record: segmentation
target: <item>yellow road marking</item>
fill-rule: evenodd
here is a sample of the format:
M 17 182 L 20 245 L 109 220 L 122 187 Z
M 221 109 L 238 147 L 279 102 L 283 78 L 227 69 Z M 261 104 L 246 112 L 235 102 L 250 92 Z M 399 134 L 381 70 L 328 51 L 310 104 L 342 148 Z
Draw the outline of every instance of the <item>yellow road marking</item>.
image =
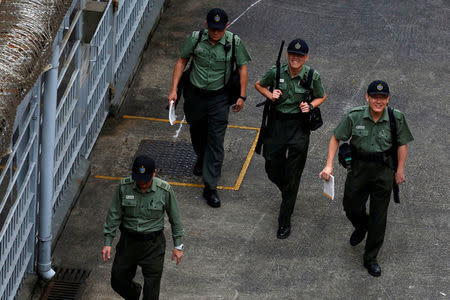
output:
M 194 187 L 199 187 L 203 188 L 206 187 L 202 184 L 185 183 L 179 182 L 167 182 L 171 185 L 175 186 Z M 97 179 L 114 180 L 121 180 L 125 178 L 126 177 L 116 177 L 97 175 L 92 176 Z M 228 190 L 235 190 L 235 187 L 221 186 L 217 186 L 217 189 Z
M 239 190 L 249 166 L 254 153 L 260 132 L 260 129 L 256 127 L 241 126 L 235 125 L 229 125 L 226 127 L 248 130 L 253 130 L 257 131 L 255 138 L 244 163 L 239 174 L 234 186 L 233 187 L 225 186 L 217 186 L 217 189 L 226 190 Z M 123 118 L 128 119 L 147 120 L 161 122 L 170 122 L 166 119 L 147 117 L 124 115 Z M 192 187 L 199 187 L 203 188 L 206 187 L 202 184 L 198 184 L 177 182 L 167 182 L 171 185 L 177 186 Z M 115 180 L 120 180 L 126 177 L 114 177 L 98 175 L 94 175 L 94 178 L 98 179 Z M 175 121 L 175 123 L 179 123 L 188 124 L 184 121 Z
M 129 119 L 146 120 L 169 123 L 170 121 L 167 119 L 155 118 L 151 117 L 133 116 L 128 115 L 124 115 L 123 118 L 124 119 Z M 243 129 L 252 130 L 259 130 L 259 128 L 253 127 L 243 126 L 233 125 L 229 125 L 226 127 L 233 128 Z M 187 124 L 187 122 L 185 121 L 175 121 L 175 123 L 180 123 Z
M 244 178 L 251 161 L 253 155 L 255 150 L 258 139 L 260 132 L 259 128 L 255 137 L 255 138 L 251 147 L 249 151 L 246 159 L 244 163 L 234 187 L 234 190 L 239 190 Z

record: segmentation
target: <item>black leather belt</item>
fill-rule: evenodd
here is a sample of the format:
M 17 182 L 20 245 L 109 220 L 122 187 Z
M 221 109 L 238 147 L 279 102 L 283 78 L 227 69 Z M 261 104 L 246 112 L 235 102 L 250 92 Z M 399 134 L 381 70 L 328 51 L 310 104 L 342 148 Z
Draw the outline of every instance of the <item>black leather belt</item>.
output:
M 143 233 L 137 232 L 122 228 L 120 228 L 121 232 L 126 236 L 134 239 L 137 240 L 143 241 L 148 240 L 152 240 L 154 239 L 164 231 L 161 230 L 148 233 Z
M 226 91 L 226 89 L 224 87 L 220 89 L 216 90 L 207 90 L 199 88 L 191 84 L 192 90 L 194 94 L 203 96 L 210 97 L 224 94 Z
M 355 159 L 368 162 L 373 162 L 382 163 L 388 165 L 389 165 L 390 160 L 392 155 L 388 152 L 362 152 L 354 151 Z

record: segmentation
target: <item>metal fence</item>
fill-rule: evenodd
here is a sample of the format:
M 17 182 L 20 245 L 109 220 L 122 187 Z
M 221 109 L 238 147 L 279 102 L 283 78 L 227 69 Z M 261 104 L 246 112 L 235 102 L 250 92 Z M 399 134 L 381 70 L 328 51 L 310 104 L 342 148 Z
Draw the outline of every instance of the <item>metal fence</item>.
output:
M 121 0 L 115 9 L 112 0 L 94 3 L 103 10 L 99 13 L 95 32 L 86 34 L 85 22 L 90 22 L 86 16 L 86 0 L 74 0 L 60 28 L 56 41 L 59 46 L 59 56 L 55 138 L 52 206 L 54 215 L 67 213 L 57 208 L 68 205 L 63 201 L 74 201 L 64 196 L 66 189 L 72 182 L 73 175 L 79 170 L 80 160 L 89 156 L 109 111 L 111 101 L 123 96 L 148 36 L 162 10 L 165 0 Z M 11 144 L 12 152 L 0 162 L 0 299 L 14 299 L 26 273 L 35 272 L 36 256 L 37 221 L 39 217 L 39 171 L 41 106 L 43 102 L 44 79 L 42 75 L 18 108 Z M 117 87 L 115 95 L 110 93 L 110 87 Z

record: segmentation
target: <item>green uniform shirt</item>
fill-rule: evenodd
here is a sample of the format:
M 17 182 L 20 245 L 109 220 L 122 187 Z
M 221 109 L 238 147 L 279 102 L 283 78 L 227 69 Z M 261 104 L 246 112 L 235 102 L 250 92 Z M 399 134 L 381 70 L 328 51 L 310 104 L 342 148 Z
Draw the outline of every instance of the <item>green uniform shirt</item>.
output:
M 280 69 L 280 78 L 279 87 L 282 92 L 281 97 L 276 101 L 274 103 L 277 110 L 283 113 L 299 113 L 302 111 L 299 107 L 300 103 L 306 101 L 304 98 L 306 90 L 301 86 L 300 81 L 305 80 L 311 67 L 304 65 L 302 69 L 296 76 L 292 77 L 289 71 L 288 64 L 283 64 Z M 312 99 L 324 97 L 325 92 L 318 72 L 314 71 L 312 82 L 312 91 L 313 89 Z M 260 85 L 266 87 L 275 87 L 276 75 L 276 66 L 274 66 L 266 73 L 260 81 Z
M 338 125 L 334 131 L 334 135 L 336 139 L 345 141 L 351 138 L 351 145 L 361 152 L 383 152 L 392 148 L 392 140 L 388 112 L 386 107 L 381 118 L 375 123 L 371 115 L 369 105 L 353 108 Z M 397 130 L 397 138 L 399 146 L 404 145 L 410 142 L 414 139 L 407 124 L 404 114 L 398 110 L 394 108 L 394 116 L 396 120 Z
M 143 194 L 132 179 L 130 177 L 122 179 L 111 204 L 104 226 L 105 246 L 111 246 L 114 237 L 117 229 L 121 224 L 127 230 L 140 233 L 148 233 L 163 230 L 164 226 L 164 211 L 166 211 L 171 224 L 174 246 L 179 246 L 184 232 L 180 221 L 179 210 L 172 187 L 166 182 L 158 178 L 154 177 L 151 187 Z
M 181 50 L 181 57 L 187 59 L 191 57 L 194 52 L 192 70 L 190 74 L 191 83 L 198 88 L 208 90 L 217 90 L 224 87 L 224 76 L 226 67 L 226 83 L 230 76 L 230 62 L 232 54 L 231 46 L 233 33 L 227 31 L 220 41 L 213 46 L 209 41 L 208 31 L 204 30 L 201 40 L 195 49 L 193 49 L 198 39 L 199 31 L 194 31 L 184 44 Z M 235 34 L 235 52 L 236 62 L 238 66 L 242 66 L 252 60 L 240 38 Z M 231 47 L 226 56 L 224 47 L 226 43 Z

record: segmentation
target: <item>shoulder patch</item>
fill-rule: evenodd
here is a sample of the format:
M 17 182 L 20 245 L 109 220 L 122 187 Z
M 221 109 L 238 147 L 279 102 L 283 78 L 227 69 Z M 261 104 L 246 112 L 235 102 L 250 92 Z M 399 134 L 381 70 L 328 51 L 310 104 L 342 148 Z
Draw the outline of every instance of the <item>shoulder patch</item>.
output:
M 167 182 L 161 179 L 157 178 L 156 184 L 158 187 L 167 191 L 169 191 L 171 187 Z
M 394 117 L 399 120 L 403 118 L 404 116 L 404 115 L 400 110 L 396 109 L 394 109 Z
M 191 37 L 196 38 L 198 38 L 199 34 L 199 31 L 193 31 Z
M 134 182 L 132 178 L 131 177 L 128 177 L 121 179 L 120 184 L 123 185 L 129 184 Z

